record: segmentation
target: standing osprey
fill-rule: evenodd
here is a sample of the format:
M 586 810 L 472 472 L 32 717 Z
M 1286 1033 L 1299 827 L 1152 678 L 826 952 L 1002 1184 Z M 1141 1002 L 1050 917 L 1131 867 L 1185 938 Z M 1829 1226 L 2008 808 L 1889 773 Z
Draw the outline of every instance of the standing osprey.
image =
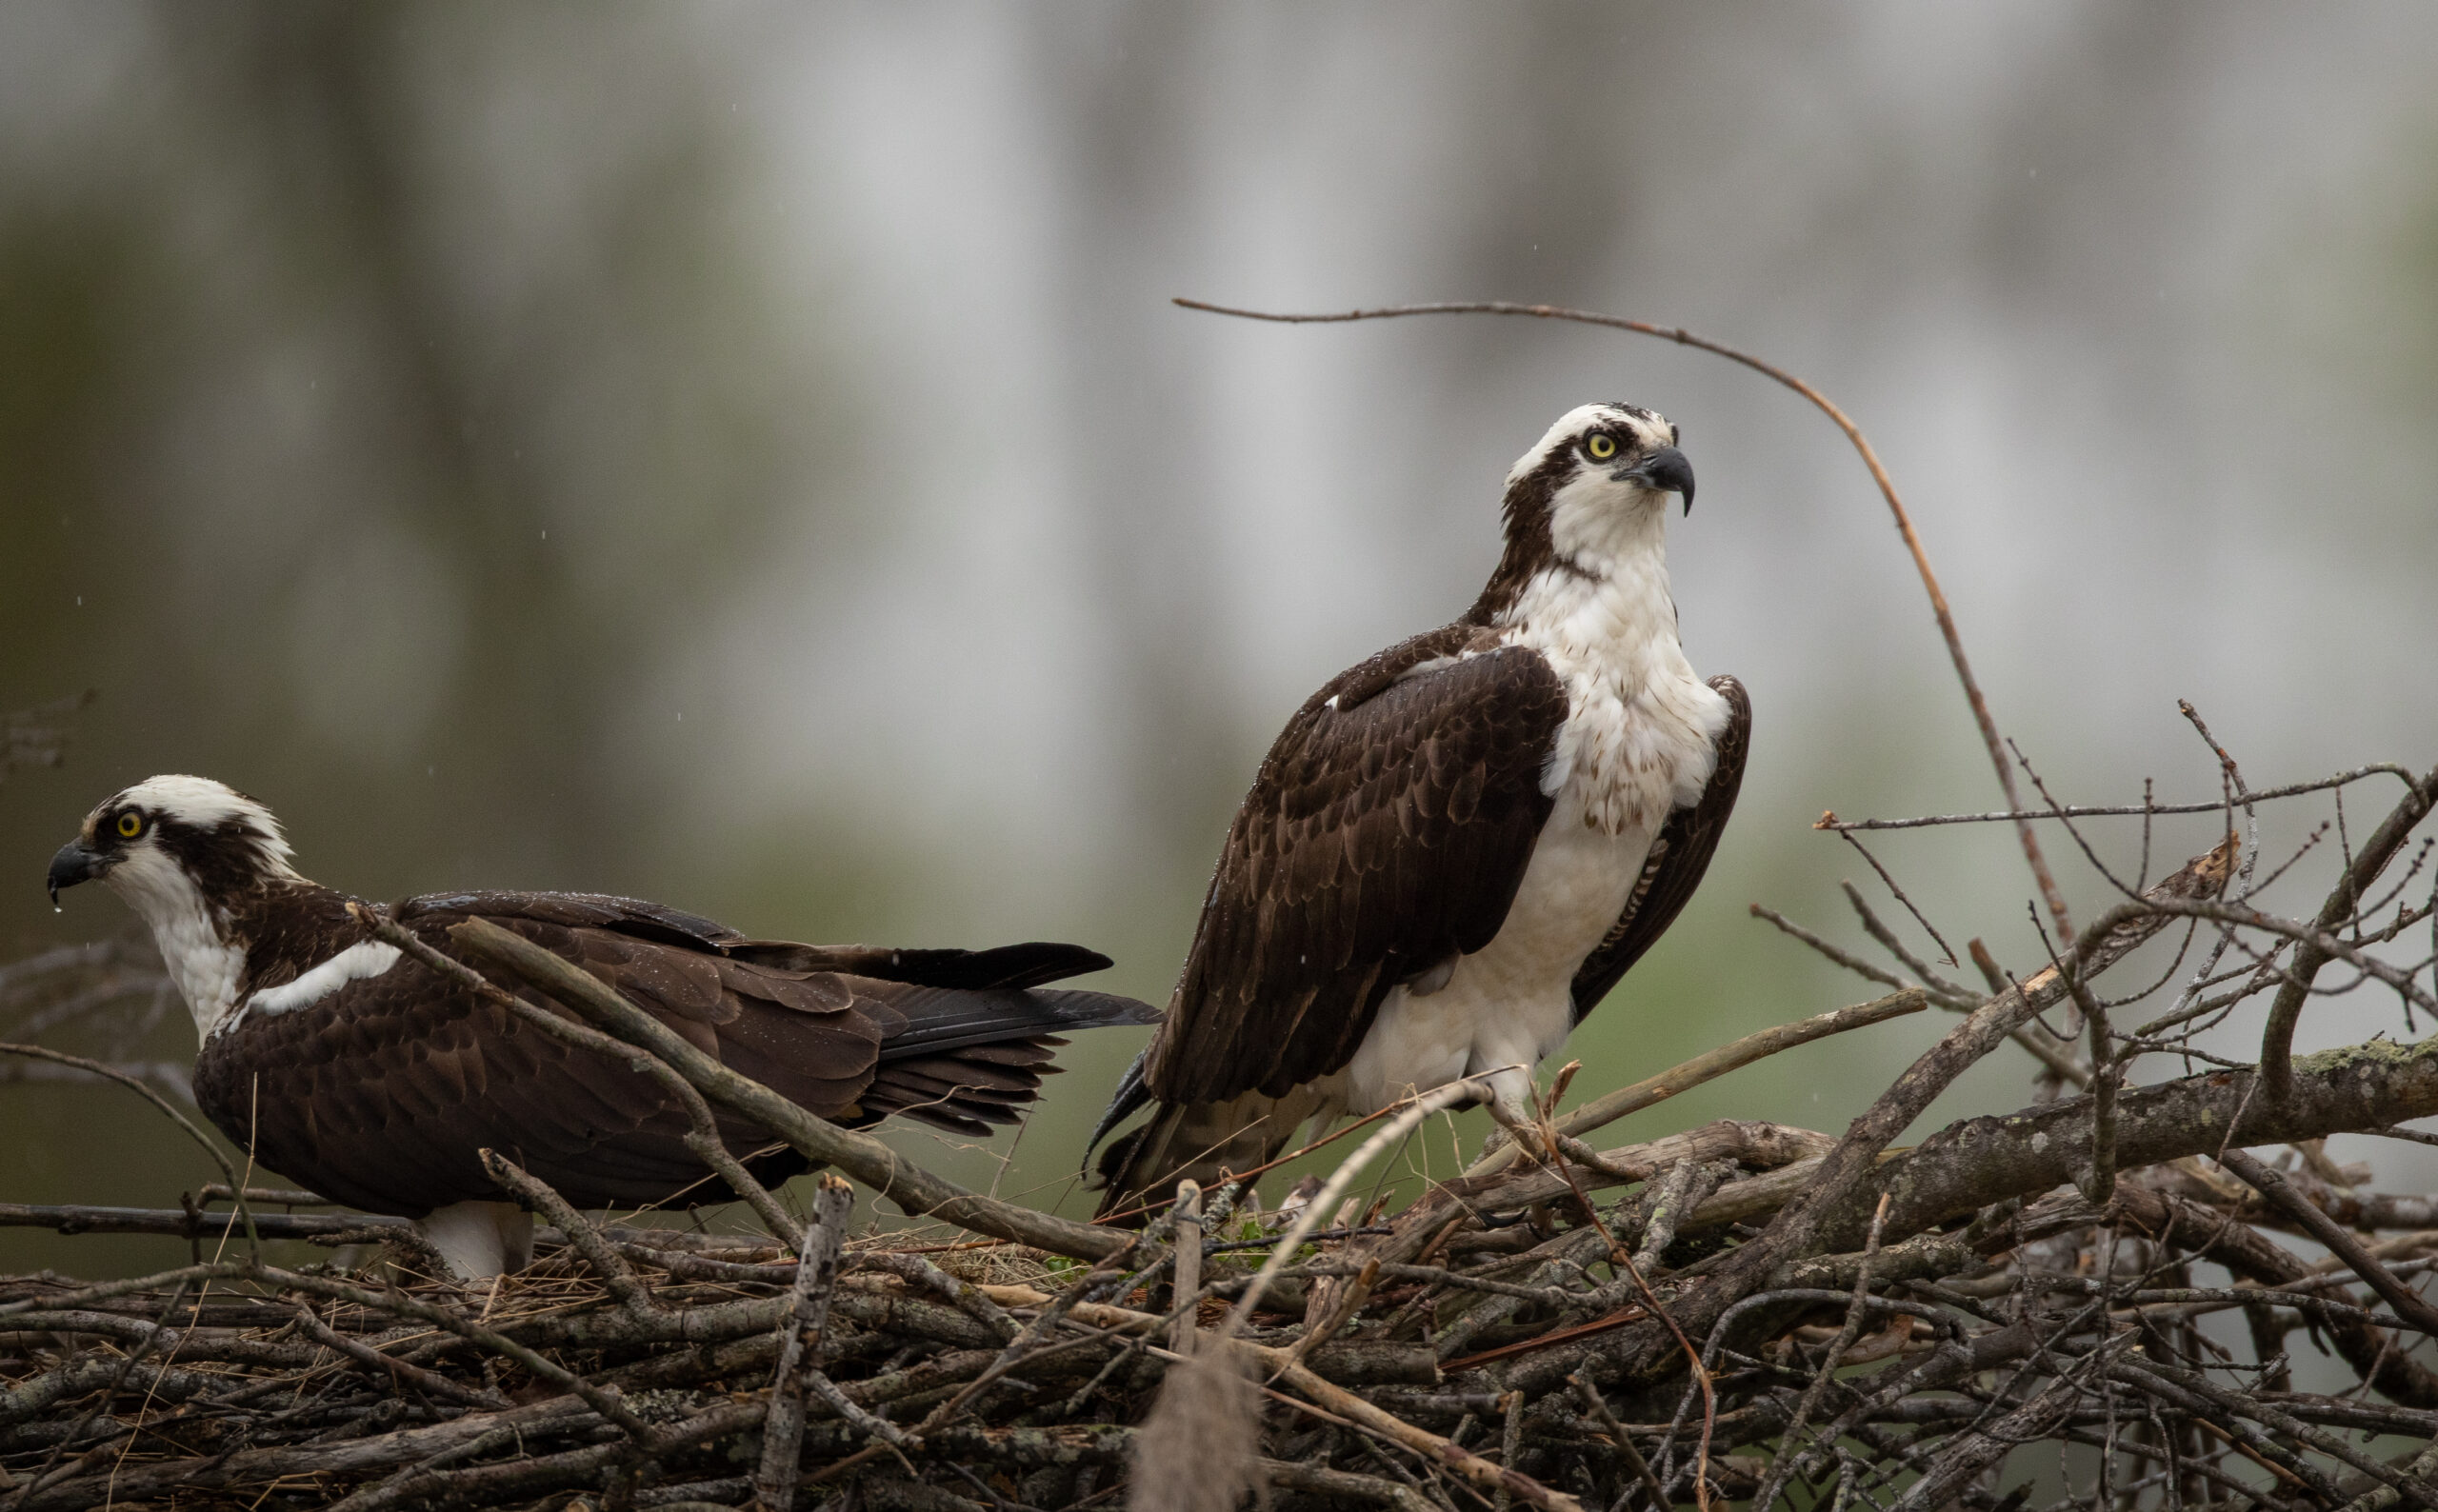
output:
M 1569 411 L 1511 469 L 1505 487 L 1505 552 L 1479 599 L 1457 622 L 1389 647 L 1330 681 L 1295 713 L 1269 751 L 1228 835 L 1171 1006 L 1093 1136 L 1156 1099 L 1154 1117 L 1104 1154 L 1105 1217 L 1135 1211 L 1188 1175 L 1207 1183 L 1272 1161 L 1306 1123 L 1371 1112 L 1413 1092 L 1489 1071 L 1494 1117 L 1511 1128 L 1529 1120 L 1533 1072 L 1669 925 L 1698 885 L 1733 805 L 1748 746 L 1749 700 L 1731 677 L 1701 681 L 1685 659 L 1664 559 L 1667 494 L 1692 501 L 1695 482 L 1673 426 L 1650 409 L 1610 403 Z
M 300 877 L 277 822 L 261 804 L 206 778 L 162 775 L 121 792 L 95 808 L 49 867 L 50 892 L 99 877 L 147 922 L 202 1039 L 193 1082 L 197 1103 L 226 1135 L 265 1165 L 340 1204 L 411 1218 L 462 1276 L 490 1276 L 530 1259 L 532 1224 L 484 1173 L 476 1152 L 492 1147 L 586 1208 L 722 1201 L 733 1195 L 682 1143 L 689 1122 L 655 1082 L 618 1060 L 570 1046 L 375 939 L 343 894 Z M 829 1120 L 860 1128 L 896 1112 L 969 1135 L 1014 1121 L 1049 1071 L 1058 1029 L 1153 1022 L 1149 1006 L 1122 996 L 1036 986 L 1110 965 L 1079 946 L 1032 943 L 982 951 L 820 946 L 748 939 L 712 922 L 649 903 L 592 894 L 481 892 L 416 897 L 380 911 L 441 952 L 454 954 L 449 925 L 483 917 L 585 967 L 705 1051 Z M 759 1179 L 771 1184 L 807 1169 L 807 1161 L 755 1125 L 722 1113 L 722 1139 Z

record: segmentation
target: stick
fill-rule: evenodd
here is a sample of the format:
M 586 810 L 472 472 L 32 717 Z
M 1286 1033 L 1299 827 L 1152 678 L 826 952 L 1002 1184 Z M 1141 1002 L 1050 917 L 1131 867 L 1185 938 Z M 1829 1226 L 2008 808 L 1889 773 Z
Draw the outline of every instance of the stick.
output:
M 1189 1179 L 1179 1182 L 1172 1212 L 1175 1229 L 1172 1269 L 1172 1292 L 1178 1314 L 1170 1328 L 1170 1347 L 1181 1355 L 1189 1354 L 1198 1331 L 1193 1301 L 1200 1289 L 1202 1254 L 1202 1193 L 1199 1184 Z
M 2225 812 L 2228 803 L 2223 798 L 2207 802 L 2138 806 L 2062 806 L 2034 810 L 1976 812 L 1886 819 L 1839 820 L 1832 811 L 1826 813 L 1810 827 L 1826 831 L 1910 829 L 1952 825 L 2103 817 L 2149 817 Z M 2410 787 L 2418 778 L 2410 768 L 2393 763 L 2377 763 L 2309 782 L 2250 792 L 2247 800 L 2254 804 L 2337 788 L 2374 775 L 2394 775 Z
M 1598 1387 L 1578 1373 L 1568 1378 L 1596 1422 L 1609 1437 L 1651 1500 L 1652 1512 L 1665 1512 L 1669 1505 L 1666 1491 L 1626 1429 L 1614 1416 Z
M 2261 1192 L 2268 1201 L 2293 1218 L 2385 1299 L 2399 1316 L 2425 1333 L 2438 1338 L 2438 1308 L 2406 1284 L 2366 1250 L 2356 1238 L 2293 1189 L 2284 1178 L 2242 1150 L 2229 1147 L 2217 1154 L 2217 1162 Z
M 84 1204 L 31 1204 L 0 1203 L 0 1227 L 45 1227 L 68 1236 L 88 1233 L 149 1234 L 189 1239 L 204 1239 L 245 1231 L 243 1214 Z M 407 1221 L 391 1217 L 348 1214 L 266 1214 L 254 1215 L 253 1231 L 267 1239 L 315 1239 L 371 1228 L 407 1228 Z
M 814 1211 L 799 1245 L 800 1259 L 792 1295 L 792 1316 L 784 1335 L 765 1421 L 763 1451 L 755 1482 L 757 1500 L 768 1512 L 791 1512 L 800 1474 L 801 1446 L 805 1422 L 805 1397 L 813 1377 L 820 1375 L 821 1353 L 837 1270 L 837 1254 L 853 1199 L 851 1186 L 833 1175 L 822 1177 L 814 1198 Z
M 1812 1041 L 1925 1010 L 1928 999 L 1921 988 L 1909 987 L 1876 1000 L 1761 1030 L 1579 1106 L 1554 1123 L 1560 1136 L 1576 1138 L 1759 1060 Z M 1489 1175 L 1512 1164 L 1521 1152 L 1511 1143 L 1477 1162 L 1464 1173 L 1468 1179 Z
M 314 1343 L 370 1367 L 395 1383 L 410 1385 L 434 1399 L 466 1406 L 493 1410 L 504 1409 L 509 1403 L 495 1391 L 475 1392 L 442 1375 L 383 1352 L 359 1340 L 350 1338 L 331 1329 L 308 1306 L 301 1306 L 295 1314 L 297 1325 Z
M 1761 1490 L 1750 1504 L 1760 1512 L 1771 1506 L 1795 1470 L 1803 1444 L 1803 1433 L 1845 1354 L 1859 1338 L 1870 1298 L 1870 1272 L 1878 1254 L 1890 1197 L 1884 1192 L 1879 1199 L 1852 1289 L 1852 1297 L 1841 1327 L 1798 1403 L 1793 1417 L 1781 1437 L 1781 1448 L 1772 1461 Z
M 2412 830 L 2438 802 L 2438 766 L 2409 786 L 2402 799 L 2370 835 L 2326 901 L 2315 921 L 2319 933 L 2330 933 L 2353 915 L 2363 894 L 2389 862 Z M 2259 1062 L 2265 1089 L 2271 1098 L 2285 1098 L 2292 1088 L 2291 1040 L 2314 977 L 2333 955 L 2315 941 L 2306 940 L 2300 945 L 2269 1010 Z

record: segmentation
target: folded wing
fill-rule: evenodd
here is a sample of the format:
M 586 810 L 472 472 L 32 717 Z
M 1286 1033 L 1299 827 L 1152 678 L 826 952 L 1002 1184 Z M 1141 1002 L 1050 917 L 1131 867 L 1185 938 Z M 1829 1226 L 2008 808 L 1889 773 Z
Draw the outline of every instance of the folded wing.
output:
M 722 1201 L 731 1195 L 686 1147 L 683 1112 L 629 1062 L 574 1048 L 404 958 L 383 974 L 355 981 L 304 1011 L 257 1018 L 208 1046 L 196 1068 L 197 1100 L 267 1165 L 343 1203 L 413 1217 L 450 1203 L 498 1198 L 475 1157 L 486 1146 L 506 1154 L 585 1207 Z M 449 925 L 482 916 L 582 966 L 709 1054 L 826 1118 L 858 1127 L 897 1113 L 972 1135 L 1014 1120 L 1036 1093 L 1065 1029 L 1154 1021 L 1149 1005 L 1114 995 L 1031 985 L 1107 965 L 1107 959 L 1073 946 L 1037 943 L 984 952 L 833 948 L 749 940 L 709 921 L 637 901 L 582 894 L 490 892 L 421 897 L 396 906 L 396 921 L 443 952 L 453 952 Z M 748 1122 L 721 1115 L 722 1139 L 765 1182 L 783 1180 L 807 1164 Z
M 1222 1103 L 1251 1091 L 1275 1097 L 1342 1068 L 1353 1056 L 1389 989 L 1461 954 L 1484 948 L 1503 925 L 1551 805 L 1541 780 L 1569 703 L 1562 684 L 1538 652 L 1486 644 L 1480 627 L 1460 624 L 1402 643 L 1338 677 L 1300 708 L 1272 746 L 1229 833 L 1171 1006 L 1145 1058 L 1120 1087 L 1099 1132 L 1154 1098 L 1166 1104 Z

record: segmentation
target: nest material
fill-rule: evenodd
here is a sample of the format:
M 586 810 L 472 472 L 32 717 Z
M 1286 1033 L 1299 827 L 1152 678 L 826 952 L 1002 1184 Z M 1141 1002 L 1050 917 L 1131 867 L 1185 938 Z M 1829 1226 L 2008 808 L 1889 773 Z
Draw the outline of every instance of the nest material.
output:
M 1969 1507 L 2008 1500 L 1971 1482 L 2025 1435 L 2114 1450 L 2121 1491 L 2182 1482 L 2193 1497 L 2307 1505 L 2423 1478 L 2361 1446 L 2365 1434 L 2438 1438 L 2438 1378 L 2410 1356 L 2420 1327 L 2365 1291 L 2342 1263 L 2310 1261 L 2263 1229 L 2303 1226 L 2284 1199 L 2356 1220 L 2419 1214 L 2426 1202 L 2345 1189 L 2346 1170 L 2268 1172 L 2278 1197 L 2189 1161 L 2128 1175 L 2104 1210 L 2068 1190 L 1873 1251 L 1818 1258 L 1753 1295 L 1707 1343 L 1708 1399 L 1682 1367 L 1637 1381 L 1606 1350 L 1737 1253 L 1733 1189 L 1769 1179 L 1750 1155 L 1709 1158 L 1685 1151 L 1615 1202 L 1613 1172 L 1566 1172 L 1586 1193 L 1523 1208 L 1504 1226 L 1448 1221 L 1429 1201 L 1308 1244 L 1264 1300 L 1235 1361 L 1272 1384 L 1260 1406 L 1258 1465 L 1279 1506 L 1430 1506 L 1645 1504 L 1755 1495 L 1773 1473 L 1856 1504 L 1924 1504 L 1933 1478 Z M 798 1301 L 799 1261 L 774 1242 L 611 1229 L 586 1236 L 610 1274 L 555 1232 L 530 1270 L 470 1291 L 414 1276 L 402 1253 L 353 1272 L 226 1263 L 90 1287 L 49 1275 L 0 1283 L 0 1509 L 50 1512 L 106 1504 L 209 1508 L 772 1504 L 942 1508 L 1118 1504 L 1180 1315 L 1214 1323 L 1277 1236 L 1276 1224 L 1217 1212 L 1206 1226 L 1203 1293 L 1180 1304 L 1164 1283 L 1172 1254 L 1157 1224 L 1126 1256 L 1091 1266 L 1008 1243 L 941 1243 L 939 1233 L 866 1234 L 838 1254 L 814 1370 L 798 1372 L 804 1427 L 793 1486 L 756 1485 L 765 1418 Z M 2272 1364 L 2240 1394 L 2209 1372 L 2204 1318 L 2242 1317 Z M 2293 1331 L 2307 1330 L 2360 1374 L 2348 1392 L 2294 1391 L 2282 1357 Z M 2387 1273 L 2408 1279 L 2438 1256 L 2438 1229 L 2413 1229 L 2374 1245 Z M 1309 1321 L 1336 1309 L 1349 1320 L 1292 1364 Z M 1414 1261 L 1380 1260 L 1419 1224 L 1434 1231 Z M 2195 1284 L 2202 1260 L 2232 1269 L 2235 1286 Z M 1745 1141 L 1767 1163 L 1789 1144 Z

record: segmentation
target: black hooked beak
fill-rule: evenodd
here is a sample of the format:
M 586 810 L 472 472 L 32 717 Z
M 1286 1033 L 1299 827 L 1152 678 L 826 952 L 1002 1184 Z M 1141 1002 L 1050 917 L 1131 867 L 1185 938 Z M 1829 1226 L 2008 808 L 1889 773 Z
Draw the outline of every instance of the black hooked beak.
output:
M 1695 490 L 1694 477 L 1689 462 L 1681 451 L 1670 445 L 1652 449 L 1634 465 L 1616 475 L 1619 481 L 1635 481 L 1656 490 L 1676 492 L 1682 497 L 1685 513 L 1689 516 Z
M 58 895 L 61 889 L 101 877 L 118 859 L 90 850 L 80 841 L 64 846 L 54 856 L 50 865 L 47 878 L 48 891 L 55 909 L 58 904 Z

